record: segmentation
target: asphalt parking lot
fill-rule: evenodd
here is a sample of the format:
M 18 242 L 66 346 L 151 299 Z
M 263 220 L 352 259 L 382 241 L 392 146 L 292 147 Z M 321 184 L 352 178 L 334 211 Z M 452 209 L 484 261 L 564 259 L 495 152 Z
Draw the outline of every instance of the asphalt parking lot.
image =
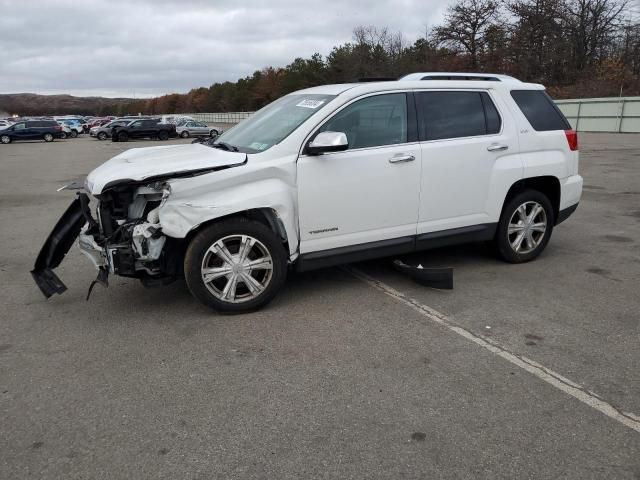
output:
M 555 230 L 548 248 L 536 262 L 517 266 L 501 263 L 481 244 L 431 251 L 409 258 L 427 265 L 455 267 L 455 290 L 441 291 L 421 287 L 394 271 L 386 260 L 289 276 L 286 291 L 264 310 L 249 315 L 217 316 L 193 299 L 182 282 L 150 290 L 133 280 L 112 277 L 108 290 L 96 287 L 89 302 L 84 298 L 95 271 L 75 247 L 57 272 L 70 290 L 46 302 L 28 273 L 44 240 L 74 194 L 56 191 L 62 184 L 82 176 L 123 149 L 159 144 L 148 140 L 123 144 L 81 138 L 51 143 L 35 142 L 0 145 L 0 274 L 2 311 L 0 315 L 0 478 L 124 478 L 270 478 L 513 478 L 639 479 L 640 470 L 640 135 L 581 134 L 581 172 L 585 179 L 584 197 L 575 215 Z

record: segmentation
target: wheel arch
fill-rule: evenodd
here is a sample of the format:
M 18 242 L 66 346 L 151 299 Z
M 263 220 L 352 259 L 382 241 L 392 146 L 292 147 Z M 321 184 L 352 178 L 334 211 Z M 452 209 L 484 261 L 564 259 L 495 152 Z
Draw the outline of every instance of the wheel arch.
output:
M 275 210 L 271 208 L 251 208 L 253 209 L 244 210 L 228 214 L 208 220 L 192 228 L 187 234 L 184 239 L 185 244 L 189 244 L 193 238 L 201 231 L 211 225 L 226 220 L 233 218 L 246 218 L 263 224 L 272 230 L 282 241 L 286 251 L 289 252 L 289 241 L 286 229 L 282 221 Z
M 512 185 L 508 191 L 503 203 L 501 214 L 509 200 L 519 193 L 525 190 L 530 189 L 538 191 L 544 194 L 549 200 L 553 208 L 554 220 L 555 225 L 558 220 L 560 202 L 561 188 L 559 179 L 554 176 L 539 176 L 520 179 Z

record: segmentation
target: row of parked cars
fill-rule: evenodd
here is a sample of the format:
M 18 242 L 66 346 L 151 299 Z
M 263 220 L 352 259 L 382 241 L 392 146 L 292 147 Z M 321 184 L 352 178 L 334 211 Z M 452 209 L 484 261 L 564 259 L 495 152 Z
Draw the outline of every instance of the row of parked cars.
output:
M 19 140 L 27 140 L 42 139 L 48 143 L 56 139 L 74 138 L 84 133 L 88 133 L 92 137 L 102 140 L 110 138 L 114 141 L 124 142 L 130 139 L 147 138 L 156 138 L 162 140 L 166 140 L 173 137 L 187 138 L 192 137 L 216 137 L 224 131 L 219 127 L 211 127 L 188 116 L 170 116 L 166 115 L 159 118 L 138 116 L 124 117 L 41 117 L 0 119 L 0 143 L 6 144 Z
M 92 127 L 89 131 L 89 135 L 103 141 L 111 137 L 113 141 L 126 141 L 131 138 L 142 138 L 146 137 L 164 139 L 178 136 L 182 138 L 197 137 L 216 137 L 222 133 L 223 129 L 215 126 L 209 126 L 205 123 L 186 116 L 178 117 L 172 117 L 164 116 L 160 118 L 144 117 L 130 117 L 120 118 L 98 126 Z

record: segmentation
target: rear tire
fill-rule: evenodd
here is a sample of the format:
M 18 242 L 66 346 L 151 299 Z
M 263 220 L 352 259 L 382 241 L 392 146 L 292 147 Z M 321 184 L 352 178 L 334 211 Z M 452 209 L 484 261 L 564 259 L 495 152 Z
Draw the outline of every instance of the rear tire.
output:
M 184 262 L 184 272 L 187 285 L 192 294 L 203 303 L 216 311 L 224 313 L 239 313 L 252 311 L 262 307 L 274 298 L 285 282 L 287 271 L 287 255 L 281 239 L 266 226 L 261 223 L 243 218 L 233 218 L 210 225 L 200 232 L 192 239 L 187 249 Z M 205 276 L 212 278 L 205 283 Z M 246 248 L 243 256 L 243 241 Z
M 169 135 L 168 132 L 163 130 L 158 133 L 158 139 L 164 141 L 168 140 L 169 139 Z
M 67 137 L 67 136 L 66 132 L 63 131 L 60 136 L 61 139 L 66 139 Z
M 210 133 L 210 137 L 213 138 L 217 137 L 219 134 L 220 133 L 216 130 L 211 130 Z
M 54 138 L 54 136 L 50 133 L 45 133 L 43 136 L 44 141 L 47 142 L 53 142 Z
M 497 252 L 500 258 L 509 263 L 522 263 L 530 261 L 539 256 L 546 246 L 551 236 L 555 222 L 553 207 L 547 196 L 536 190 L 524 190 L 513 197 L 504 206 L 494 241 Z
M 107 139 L 107 134 L 105 132 L 101 132 L 97 134 L 97 139 L 101 141 L 103 141 Z
M 5 144 L 9 144 L 12 142 L 12 138 L 8 135 L 1 135 L 0 138 L 0 143 Z
M 73 138 L 77 138 L 78 136 L 78 132 L 74 130 L 72 130 L 70 135 L 72 139 Z

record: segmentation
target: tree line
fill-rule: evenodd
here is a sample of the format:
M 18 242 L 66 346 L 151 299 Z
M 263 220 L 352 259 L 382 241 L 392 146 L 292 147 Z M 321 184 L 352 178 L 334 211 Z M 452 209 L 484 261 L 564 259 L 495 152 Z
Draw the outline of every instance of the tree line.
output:
M 296 90 L 321 84 L 350 82 L 367 77 L 385 77 L 396 78 L 414 71 L 483 71 L 508 74 L 527 81 L 545 84 L 553 98 L 565 98 L 628 95 L 640 95 L 640 26 L 631 10 L 629 0 L 459 0 L 449 6 L 441 25 L 425 26 L 424 35 L 410 43 L 403 34 L 384 27 L 362 26 L 354 28 L 352 41 L 334 47 L 326 57 L 316 53 L 309 58 L 297 58 L 285 67 L 267 67 L 235 82 L 216 83 L 208 87 L 196 88 L 185 94 L 174 94 L 100 107 L 100 114 L 142 113 L 147 114 L 243 111 L 254 111 L 283 95 Z

